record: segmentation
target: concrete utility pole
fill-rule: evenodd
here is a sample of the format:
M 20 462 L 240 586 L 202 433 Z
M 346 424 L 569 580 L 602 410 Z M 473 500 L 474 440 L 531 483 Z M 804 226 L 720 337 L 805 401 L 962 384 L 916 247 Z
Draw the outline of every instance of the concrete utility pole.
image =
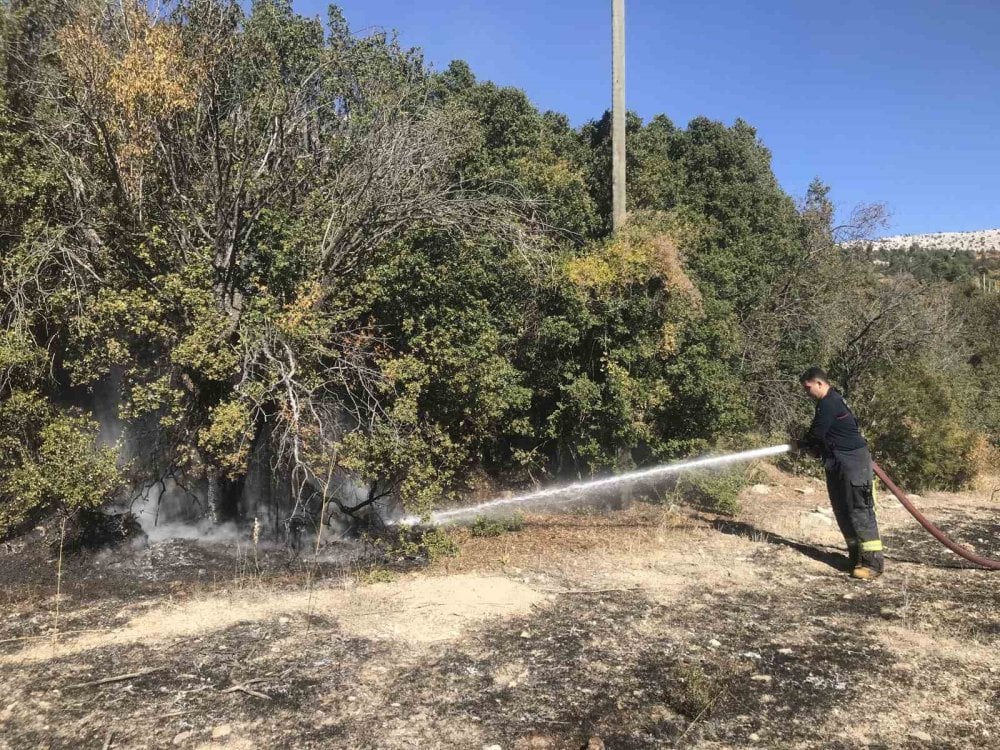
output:
M 626 212 L 626 185 L 625 102 L 625 0 L 613 0 L 613 131 L 612 135 L 613 165 L 612 187 L 613 197 L 613 229 L 616 233 L 624 224 Z
M 626 214 L 625 73 L 625 0 L 612 0 L 613 8 L 613 73 L 612 186 L 613 232 L 618 233 L 624 225 Z M 630 450 L 623 446 L 618 449 L 618 471 L 629 471 L 634 465 Z M 617 509 L 626 509 L 631 506 L 633 497 L 631 484 L 626 484 L 622 487 L 617 504 Z

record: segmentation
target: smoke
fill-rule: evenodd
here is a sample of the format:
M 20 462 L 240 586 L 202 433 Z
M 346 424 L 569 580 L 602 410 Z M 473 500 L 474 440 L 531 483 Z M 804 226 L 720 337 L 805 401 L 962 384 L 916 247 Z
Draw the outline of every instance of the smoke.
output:
M 88 412 L 99 426 L 98 445 L 117 449 L 121 467 L 127 467 L 131 485 L 106 511 L 133 514 L 151 543 L 171 539 L 196 540 L 211 542 L 248 541 L 256 524 L 259 538 L 303 549 L 313 544 L 321 526 L 323 540 L 344 538 L 354 521 L 342 512 L 334 497 L 347 509 L 363 504 L 370 488 L 343 471 L 337 474 L 326 492 L 317 480 L 306 487 L 304 492 L 293 492 L 292 483 L 273 453 L 270 425 L 265 424 L 253 441 L 246 474 L 238 480 L 216 479 L 212 484 L 200 470 L 184 470 L 174 466 L 169 436 L 161 427 L 156 413 L 125 421 L 120 414 L 124 381 L 121 369 L 117 367 L 87 391 L 66 389 L 67 402 Z

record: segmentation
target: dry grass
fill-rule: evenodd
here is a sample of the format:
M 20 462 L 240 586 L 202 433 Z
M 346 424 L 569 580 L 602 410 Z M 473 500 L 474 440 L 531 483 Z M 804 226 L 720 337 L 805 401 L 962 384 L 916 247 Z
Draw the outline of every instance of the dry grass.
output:
M 462 550 L 457 557 L 437 561 L 430 568 L 431 573 L 449 573 L 470 571 L 489 572 L 519 570 L 543 571 L 562 568 L 564 563 L 598 554 L 607 554 L 614 557 L 631 557 L 661 548 L 670 540 L 675 540 L 698 528 L 698 523 L 691 517 L 661 506 L 640 503 L 628 510 L 611 514 L 589 511 L 572 514 L 525 514 L 521 529 L 492 537 L 475 536 L 468 528 L 456 528 L 452 533 Z
M 8 692 L 0 701 L 0 747 L 101 746 L 110 727 L 120 748 L 191 747 L 431 747 L 578 748 L 598 734 L 609 748 L 794 746 L 804 750 L 869 745 L 895 749 L 988 747 L 1000 733 L 996 704 L 1000 684 L 1000 595 L 989 572 L 955 569 L 906 514 L 887 506 L 881 520 L 891 549 L 888 575 L 871 585 L 854 584 L 823 557 L 841 545 L 835 525 L 823 520 L 826 497 L 814 481 L 764 469 L 758 478 L 768 492 L 743 494 L 744 514 L 721 525 L 712 514 L 640 504 L 627 511 L 528 515 L 520 530 L 486 538 L 456 529 L 462 552 L 415 574 L 361 563 L 307 587 L 303 570 L 258 579 L 250 553 L 225 563 L 226 581 L 159 582 L 159 590 L 128 604 L 102 593 L 83 599 L 73 557 L 64 570 L 61 651 L 29 641 L 4 644 L 0 668 Z M 919 502 L 928 514 L 988 549 L 991 535 L 1000 534 L 995 507 L 984 494 L 930 494 Z M 32 598 L 17 599 L 18 579 L 7 582 L 11 633 L 27 632 L 16 622 L 38 616 L 48 625 L 55 605 L 55 560 L 46 558 Z M 123 683 L 98 684 L 90 691 L 67 691 L 64 687 L 146 670 L 160 670 Z M 867 696 L 865 717 L 843 708 L 855 693 Z M 110 628 L 109 632 L 67 633 L 90 623 Z M 233 734 L 212 740 L 212 732 L 225 722 Z

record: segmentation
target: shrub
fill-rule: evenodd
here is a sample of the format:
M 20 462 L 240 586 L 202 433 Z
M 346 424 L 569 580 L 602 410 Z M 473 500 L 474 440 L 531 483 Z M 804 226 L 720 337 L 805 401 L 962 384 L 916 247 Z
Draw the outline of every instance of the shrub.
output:
M 392 583 L 395 579 L 392 572 L 382 567 L 373 567 L 359 575 L 359 581 L 363 584 L 367 585 L 379 583 Z
M 748 483 L 747 469 L 745 465 L 721 470 L 694 471 L 680 477 L 675 490 L 682 500 L 711 511 L 728 515 L 736 515 L 740 510 L 739 494 Z
M 432 562 L 440 558 L 456 556 L 459 551 L 459 547 L 446 530 L 438 527 L 427 529 L 422 531 L 404 526 L 399 529 L 395 539 L 390 538 L 376 541 L 375 546 L 385 555 L 391 558 L 418 558 L 423 557 Z
M 898 483 L 911 490 L 938 489 L 958 489 L 969 484 L 976 474 L 977 455 L 981 453 L 982 436 L 963 422 L 960 386 L 943 373 L 918 366 L 900 368 L 910 374 L 905 378 L 888 378 L 878 383 L 870 403 L 862 416 L 875 457 Z
M 457 555 L 459 551 L 458 545 L 444 529 L 438 528 L 434 528 L 423 532 L 421 539 L 421 546 L 429 561 L 434 561 L 441 558 L 448 557 L 453 557 Z
M 523 526 L 523 516 L 520 514 L 516 514 L 503 518 L 490 518 L 483 516 L 478 517 L 473 524 L 471 528 L 471 535 L 477 537 L 495 537 L 500 536 L 505 533 L 519 531 Z
M 95 508 L 110 500 L 123 487 L 123 471 L 117 464 L 117 448 L 100 446 L 98 442 L 98 425 L 87 417 L 62 413 L 53 408 L 43 397 L 34 392 L 15 391 L 0 409 L 0 537 L 10 534 L 37 514 L 55 509 L 69 513 Z

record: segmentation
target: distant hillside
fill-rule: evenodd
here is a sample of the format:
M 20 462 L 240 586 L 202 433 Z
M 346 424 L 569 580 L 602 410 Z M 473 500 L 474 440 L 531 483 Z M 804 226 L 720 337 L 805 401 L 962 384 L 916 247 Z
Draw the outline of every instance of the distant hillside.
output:
M 874 249 L 881 250 L 909 249 L 915 244 L 924 249 L 954 250 L 978 254 L 985 252 L 988 255 L 1000 255 L 1000 228 L 966 232 L 942 232 L 926 234 L 889 236 L 867 243 L 858 243 L 865 245 L 871 244 Z

